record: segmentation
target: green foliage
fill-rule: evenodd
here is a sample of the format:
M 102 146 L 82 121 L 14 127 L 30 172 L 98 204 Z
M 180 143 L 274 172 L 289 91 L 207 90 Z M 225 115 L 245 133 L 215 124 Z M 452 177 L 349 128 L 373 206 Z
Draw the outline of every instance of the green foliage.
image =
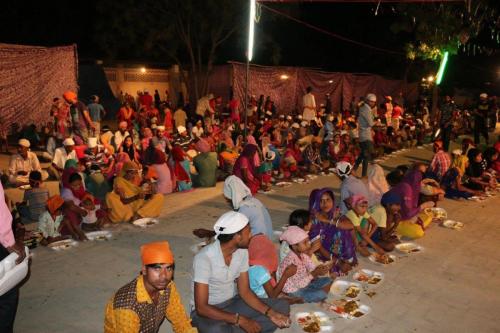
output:
M 476 0 L 471 2 L 470 11 L 465 3 L 454 3 L 402 4 L 398 6 L 399 19 L 391 27 L 392 33 L 405 33 L 411 35 L 412 41 L 406 45 L 407 58 L 411 60 L 419 59 L 435 61 L 439 61 L 442 53 L 447 51 L 451 54 L 456 54 L 461 44 L 465 44 L 485 29 L 489 29 L 499 24 L 497 7 L 494 3 L 498 0 Z

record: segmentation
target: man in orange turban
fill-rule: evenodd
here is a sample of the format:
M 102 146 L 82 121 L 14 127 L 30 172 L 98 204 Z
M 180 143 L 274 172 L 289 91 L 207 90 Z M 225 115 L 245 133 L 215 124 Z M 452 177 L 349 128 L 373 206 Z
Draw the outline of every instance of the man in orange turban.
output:
M 71 91 L 67 91 L 63 93 L 63 97 L 70 106 L 70 114 L 73 126 L 73 135 L 79 138 L 86 144 L 88 141 L 89 133 L 89 129 L 96 130 L 96 128 L 90 116 L 88 108 L 85 104 L 78 100 L 76 92 Z M 97 135 L 100 133 L 93 133 L 92 137 Z
M 149 333 L 158 332 L 160 326 L 165 318 L 169 320 L 175 333 L 193 333 L 198 331 L 193 328 L 181 302 L 180 296 L 172 279 L 174 270 L 174 258 L 167 241 L 147 243 L 141 247 L 142 270 L 140 276 L 118 290 L 108 303 L 106 308 L 104 329 L 105 333 L 136 333 L 140 332 Z

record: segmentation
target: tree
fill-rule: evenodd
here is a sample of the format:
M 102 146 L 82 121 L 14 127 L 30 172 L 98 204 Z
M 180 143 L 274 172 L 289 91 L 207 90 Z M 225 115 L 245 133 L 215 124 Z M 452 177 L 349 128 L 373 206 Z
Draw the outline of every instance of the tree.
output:
M 456 54 L 460 47 L 472 42 L 477 43 L 476 38 L 487 29 L 493 33 L 500 28 L 500 21 L 498 17 L 498 5 L 497 0 L 470 0 L 466 3 L 446 4 L 441 3 L 419 4 L 402 4 L 397 7 L 399 19 L 391 26 L 391 30 L 395 33 L 405 32 L 411 35 L 412 41 L 406 45 L 407 58 L 411 60 L 419 59 L 435 61 L 440 60 L 442 54 L 447 51 L 451 54 Z
M 138 51 L 152 52 L 155 56 L 162 55 L 166 56 L 181 67 L 190 69 L 191 81 L 190 90 L 197 100 L 208 92 L 208 79 L 217 58 L 217 53 L 221 45 L 229 39 L 236 32 L 246 32 L 248 8 L 248 2 L 240 0 L 197 1 L 193 0 L 144 0 L 138 3 L 132 0 L 123 0 L 119 2 L 111 0 L 106 0 L 99 3 L 98 9 L 102 16 L 98 31 L 97 38 L 109 56 L 116 58 L 117 55 L 139 56 Z

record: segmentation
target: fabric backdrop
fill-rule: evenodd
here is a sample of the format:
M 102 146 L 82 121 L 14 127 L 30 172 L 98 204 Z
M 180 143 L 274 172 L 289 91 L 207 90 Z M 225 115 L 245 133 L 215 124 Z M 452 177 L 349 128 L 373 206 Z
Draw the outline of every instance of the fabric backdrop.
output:
M 360 96 L 364 96 L 368 93 L 375 93 L 382 104 L 384 96 L 391 95 L 394 99 L 401 91 L 406 101 L 412 103 L 416 101 L 418 97 L 417 83 L 408 84 L 404 81 L 387 79 L 381 76 L 372 74 L 362 74 L 327 72 L 297 67 L 271 67 L 252 65 L 250 69 L 249 86 L 249 96 L 255 95 L 257 99 L 261 94 L 271 97 L 275 104 L 279 113 L 288 114 L 296 112 L 302 113 L 302 97 L 306 92 L 306 87 L 311 86 L 316 99 L 317 106 L 325 102 L 325 96 L 329 93 L 333 110 L 339 111 L 343 109 L 348 109 L 353 97 L 358 101 Z M 229 63 L 232 68 L 232 80 L 235 95 L 241 102 L 243 108 L 245 92 L 245 64 L 237 63 Z M 284 74 L 287 78 L 283 79 Z
M 63 92 L 67 90 L 77 91 L 77 54 L 76 45 L 51 48 L 4 44 L 0 44 L 0 123 L 10 128 L 14 122 L 21 126 L 32 123 L 39 124 L 46 123 L 50 117 L 49 111 L 54 97 L 62 97 Z

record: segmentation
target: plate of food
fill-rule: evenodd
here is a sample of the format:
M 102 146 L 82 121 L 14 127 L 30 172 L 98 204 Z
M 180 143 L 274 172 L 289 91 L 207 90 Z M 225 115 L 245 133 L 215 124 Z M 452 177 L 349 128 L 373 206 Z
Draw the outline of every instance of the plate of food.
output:
M 431 212 L 433 215 L 433 219 L 435 219 L 442 220 L 447 218 L 447 213 L 445 209 L 438 207 L 434 207 L 436 208 L 430 208 L 425 212 Z
M 442 226 L 448 228 L 456 230 L 462 230 L 464 226 L 464 224 L 460 222 L 452 220 L 445 220 L 442 224 Z
M 19 186 L 19 189 L 26 190 L 32 189 L 31 188 L 31 187 L 28 183 L 27 185 L 23 185 Z
M 334 328 L 333 324 L 326 313 L 318 311 L 312 312 L 300 312 L 295 315 L 296 321 L 299 326 L 303 332 L 313 333 L 326 332 L 333 332 Z
M 313 180 L 317 178 L 319 176 L 315 175 L 309 174 L 305 176 L 307 177 L 306 178 L 310 179 L 308 180 Z
M 92 231 L 94 232 L 90 232 L 86 233 L 87 238 L 92 241 L 94 240 L 101 241 L 106 241 L 112 238 L 112 233 L 109 231 Z
M 149 227 L 155 225 L 159 223 L 159 220 L 158 220 L 154 218 L 143 218 L 136 220 L 133 222 L 132 223 L 137 226 L 144 228 Z
M 388 254 L 381 255 L 376 253 L 373 253 L 367 258 L 371 261 L 377 264 L 386 265 L 388 265 L 394 263 L 396 260 L 396 256 L 391 254 L 388 255 Z
M 279 182 L 275 184 L 276 186 L 281 187 L 287 187 L 292 185 L 292 183 L 291 182 L 281 181 L 283 182 Z
M 384 273 L 375 271 L 368 269 L 361 269 L 353 274 L 353 279 L 359 282 L 364 283 L 375 286 L 375 285 L 379 285 L 384 279 Z
M 411 242 L 405 242 L 403 243 L 402 243 L 395 245 L 396 250 L 397 250 L 402 253 L 409 254 L 414 253 L 418 253 L 422 251 L 423 249 L 424 248 L 415 243 Z
M 352 298 L 356 298 L 360 294 L 362 289 L 362 285 L 360 283 L 356 282 L 352 282 L 344 280 L 336 280 L 332 285 L 330 289 L 330 293 L 340 296 L 345 297 Z
M 56 251 L 59 251 L 68 249 L 74 247 L 78 245 L 78 242 L 74 240 L 70 239 L 66 239 L 64 240 L 58 241 L 48 244 L 47 246 L 52 249 Z
M 306 180 L 303 178 L 297 178 L 292 180 L 294 181 L 292 182 L 299 183 L 304 183 Z
M 469 198 L 468 199 L 468 200 L 475 201 L 482 201 L 486 199 L 485 197 L 477 196 L 473 196 Z
M 327 307 L 329 311 L 333 312 L 343 318 L 350 319 L 357 319 L 364 316 L 370 312 L 371 312 L 371 308 L 368 306 L 360 303 L 359 301 L 353 300 L 339 299 L 341 300 L 337 300 L 329 302 L 325 302 L 325 306 Z

